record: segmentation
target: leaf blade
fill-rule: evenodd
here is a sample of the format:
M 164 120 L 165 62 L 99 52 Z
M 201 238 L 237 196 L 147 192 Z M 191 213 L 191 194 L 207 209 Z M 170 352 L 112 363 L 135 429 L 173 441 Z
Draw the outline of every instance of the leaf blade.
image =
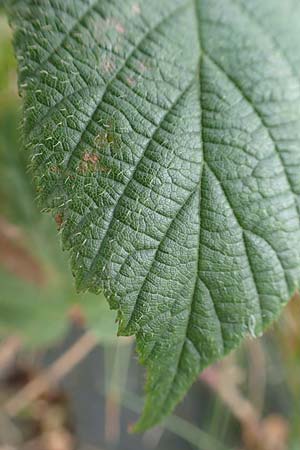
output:
M 156 423 L 173 408 L 202 369 L 237 346 L 247 333 L 257 335 L 278 316 L 282 307 L 298 286 L 300 265 L 299 168 L 300 91 L 299 72 L 287 54 L 292 0 L 283 5 L 277 0 L 251 5 L 242 0 L 162 1 L 133 3 L 99 0 L 87 3 L 79 1 L 48 3 L 50 18 L 43 19 L 42 2 L 36 2 L 34 12 L 30 1 L 18 2 L 16 8 L 28 27 L 17 32 L 16 47 L 24 58 L 26 46 L 38 38 L 30 32 L 37 16 L 41 24 L 34 25 L 40 38 L 53 37 L 53 50 L 32 52 L 33 72 L 24 61 L 21 80 L 25 83 L 25 111 L 28 146 L 35 151 L 34 170 L 43 193 L 43 203 L 63 215 L 66 226 L 63 233 L 64 245 L 71 251 L 73 268 L 79 289 L 104 290 L 112 308 L 119 309 L 120 334 L 136 334 L 141 361 L 148 367 L 148 401 L 137 429 L 144 429 Z M 273 24 L 285 35 L 279 43 L 272 29 Z M 57 8 L 63 12 L 66 28 L 57 14 Z M 273 11 L 272 15 L 261 14 L 268 8 Z

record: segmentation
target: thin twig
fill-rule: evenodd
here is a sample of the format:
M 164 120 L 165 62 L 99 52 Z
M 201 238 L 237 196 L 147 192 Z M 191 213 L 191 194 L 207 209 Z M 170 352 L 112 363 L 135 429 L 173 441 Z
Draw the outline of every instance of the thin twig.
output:
M 246 449 L 267 450 L 273 449 L 282 450 L 287 450 L 288 433 L 289 429 L 287 421 L 283 417 L 275 415 L 271 415 L 261 418 L 258 410 L 242 393 L 239 387 L 240 378 L 238 372 L 238 368 L 232 365 L 225 367 L 223 362 L 223 367 L 219 365 L 210 367 L 204 371 L 200 377 L 201 380 L 211 387 L 211 388 L 223 401 L 227 406 L 233 415 L 240 423 L 242 430 L 242 439 Z
M 95 348 L 98 342 L 95 336 L 90 332 L 86 332 L 61 356 L 46 370 L 30 382 L 7 402 L 4 406 L 4 411 L 10 416 L 17 416 L 21 411 L 27 407 L 52 386 L 58 383 L 63 378 L 79 363 Z
M 38 286 L 42 286 L 47 282 L 46 275 L 39 260 L 33 256 L 23 243 L 26 242 L 26 237 L 21 229 L 10 223 L 0 216 L 0 263 L 7 271 L 24 280 Z
M 243 396 L 238 386 L 240 380 L 239 379 L 240 374 L 237 367 L 232 365 L 228 366 L 217 364 L 219 365 L 212 366 L 206 369 L 200 376 L 201 381 L 205 382 L 222 400 L 225 403 L 232 413 L 241 424 L 258 423 L 259 421 L 259 414 L 249 400 Z
M 16 357 L 17 354 L 21 348 L 22 345 L 21 340 L 18 336 L 9 336 L 0 346 L 0 375 L 4 373 L 11 365 L 14 361 Z

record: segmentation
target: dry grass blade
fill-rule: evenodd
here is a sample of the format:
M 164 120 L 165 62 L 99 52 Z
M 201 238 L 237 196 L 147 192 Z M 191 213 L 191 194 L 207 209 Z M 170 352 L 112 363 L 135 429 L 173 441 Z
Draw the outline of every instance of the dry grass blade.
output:
M 7 402 L 4 406 L 4 411 L 11 416 L 15 416 L 34 401 L 50 387 L 58 383 L 63 378 L 79 363 L 95 348 L 98 343 L 96 338 L 91 332 L 86 332 L 61 356 L 44 372 L 29 383 Z
M 6 270 L 27 281 L 37 285 L 43 285 L 46 281 L 45 273 L 41 268 L 40 264 L 28 251 L 23 245 L 24 237 L 21 230 L 14 225 L 7 222 L 4 218 L 0 217 L 0 263 Z
M 0 375 L 2 375 L 10 366 L 13 362 L 17 354 L 20 349 L 22 344 L 20 338 L 17 336 L 9 336 L 0 346 Z
M 208 368 L 201 374 L 200 379 L 208 385 L 222 400 L 227 406 L 235 418 L 240 422 L 242 430 L 242 438 L 246 450 L 287 450 L 287 446 L 289 431 L 289 427 L 287 421 L 282 417 L 278 415 L 270 415 L 262 419 L 258 410 L 243 394 L 239 386 L 242 379 L 242 372 L 229 358 L 222 363 Z

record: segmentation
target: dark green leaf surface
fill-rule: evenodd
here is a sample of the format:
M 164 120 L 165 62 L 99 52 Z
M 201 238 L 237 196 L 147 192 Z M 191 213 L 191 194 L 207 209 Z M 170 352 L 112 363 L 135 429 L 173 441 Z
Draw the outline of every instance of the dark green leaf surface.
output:
M 72 254 L 72 266 L 79 289 L 104 290 L 112 308 L 118 309 L 120 335 L 136 334 L 140 359 L 148 368 L 148 397 L 144 414 L 137 428 L 144 429 L 156 423 L 175 406 L 203 368 L 236 347 L 246 334 L 257 335 L 275 319 L 298 285 L 300 265 L 300 176 L 300 64 L 299 37 L 300 4 L 298 0 L 139 0 L 17 0 L 10 6 L 10 15 L 16 32 L 15 43 L 20 69 L 20 86 L 24 101 L 26 147 L 33 153 L 33 165 L 42 204 L 63 217 L 63 243 Z

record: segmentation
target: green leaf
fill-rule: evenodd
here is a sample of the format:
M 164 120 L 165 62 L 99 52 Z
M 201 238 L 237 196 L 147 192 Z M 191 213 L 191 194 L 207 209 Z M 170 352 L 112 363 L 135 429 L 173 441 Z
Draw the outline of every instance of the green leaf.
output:
M 20 70 L 20 87 L 24 100 L 24 130 L 27 148 L 33 153 L 33 167 L 42 204 L 63 218 L 63 243 L 72 255 L 72 266 L 78 288 L 105 292 L 111 306 L 118 310 L 120 335 L 136 334 L 140 359 L 148 368 L 146 408 L 137 429 L 150 427 L 171 411 L 203 368 L 236 347 L 246 334 L 257 335 L 275 319 L 298 285 L 300 265 L 300 224 L 299 219 L 300 169 L 300 73 L 299 37 L 300 4 L 295 0 L 139 0 L 17 0 L 10 6 L 10 15 L 15 31 L 15 44 Z

